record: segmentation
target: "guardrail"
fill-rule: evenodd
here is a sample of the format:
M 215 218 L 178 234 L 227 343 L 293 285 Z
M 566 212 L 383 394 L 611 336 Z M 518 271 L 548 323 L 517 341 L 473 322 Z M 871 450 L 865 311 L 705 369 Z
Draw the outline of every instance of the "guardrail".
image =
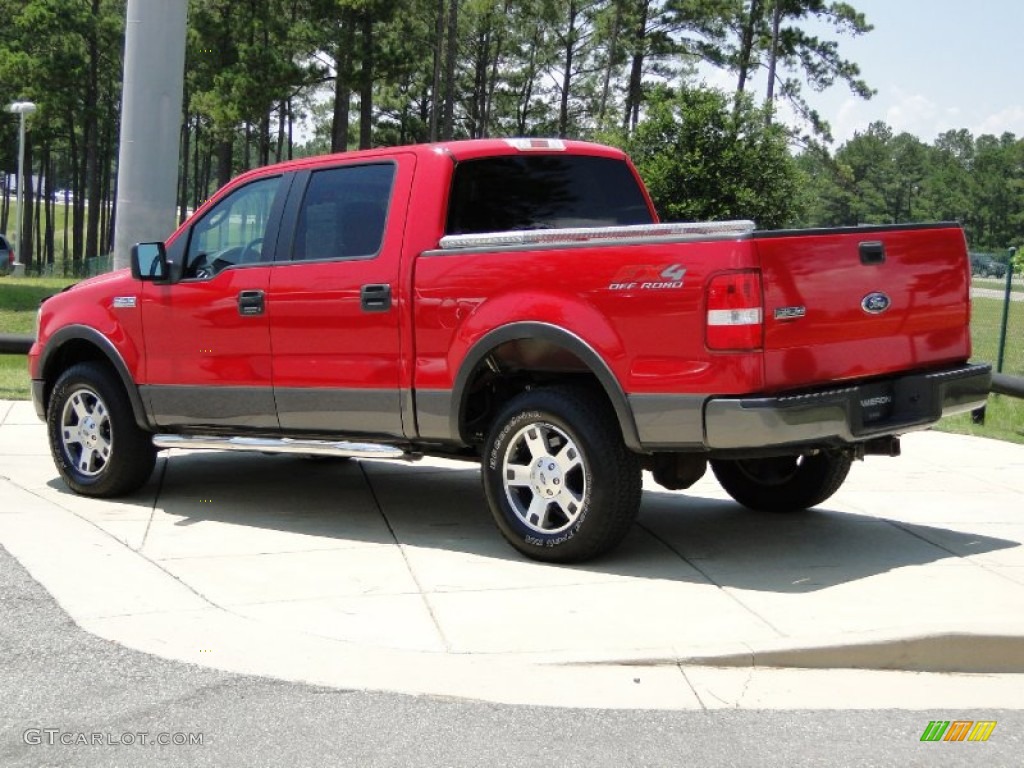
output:
M 1024 398 L 1024 377 L 998 373 L 993 373 L 990 392 L 1018 398 Z
M 34 337 L 30 335 L 0 334 L 0 354 L 27 354 L 34 342 Z

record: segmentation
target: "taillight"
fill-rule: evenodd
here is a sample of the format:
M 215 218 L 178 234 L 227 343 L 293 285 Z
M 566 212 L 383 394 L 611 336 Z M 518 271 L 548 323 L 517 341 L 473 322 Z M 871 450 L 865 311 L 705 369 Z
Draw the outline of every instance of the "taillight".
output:
M 708 348 L 715 350 L 751 350 L 761 348 L 763 331 L 763 305 L 761 276 L 759 271 L 744 271 L 718 274 L 711 278 L 708 284 L 706 298 L 707 316 L 706 339 Z

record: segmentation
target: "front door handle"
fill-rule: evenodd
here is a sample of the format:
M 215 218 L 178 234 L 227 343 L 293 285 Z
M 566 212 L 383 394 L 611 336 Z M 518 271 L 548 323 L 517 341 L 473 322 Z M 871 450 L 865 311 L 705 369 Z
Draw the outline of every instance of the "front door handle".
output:
M 383 312 L 388 311 L 391 307 L 391 286 L 388 284 L 368 284 L 362 286 L 360 294 L 361 298 L 361 307 L 363 311 L 370 312 Z
M 262 315 L 265 310 L 265 295 L 263 290 L 243 290 L 238 295 L 237 301 L 239 314 L 243 316 L 249 316 Z

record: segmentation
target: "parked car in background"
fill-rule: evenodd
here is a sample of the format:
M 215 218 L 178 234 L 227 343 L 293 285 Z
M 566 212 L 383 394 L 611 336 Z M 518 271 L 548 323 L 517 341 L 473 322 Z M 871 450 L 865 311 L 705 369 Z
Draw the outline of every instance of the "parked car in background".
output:
M 1004 264 L 994 259 L 991 255 L 978 253 L 971 253 L 970 257 L 972 276 L 1001 278 L 1005 277 L 1007 266 Z
M 6 275 L 10 273 L 16 258 L 13 247 L 5 236 L 0 235 L 0 274 Z

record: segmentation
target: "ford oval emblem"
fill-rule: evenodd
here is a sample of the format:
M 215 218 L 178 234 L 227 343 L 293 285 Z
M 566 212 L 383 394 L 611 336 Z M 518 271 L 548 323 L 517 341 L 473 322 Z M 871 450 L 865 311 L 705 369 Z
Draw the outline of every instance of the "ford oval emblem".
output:
M 873 292 L 868 294 L 862 299 L 861 306 L 866 313 L 873 314 L 880 314 L 886 311 L 890 307 L 891 299 L 884 292 Z

